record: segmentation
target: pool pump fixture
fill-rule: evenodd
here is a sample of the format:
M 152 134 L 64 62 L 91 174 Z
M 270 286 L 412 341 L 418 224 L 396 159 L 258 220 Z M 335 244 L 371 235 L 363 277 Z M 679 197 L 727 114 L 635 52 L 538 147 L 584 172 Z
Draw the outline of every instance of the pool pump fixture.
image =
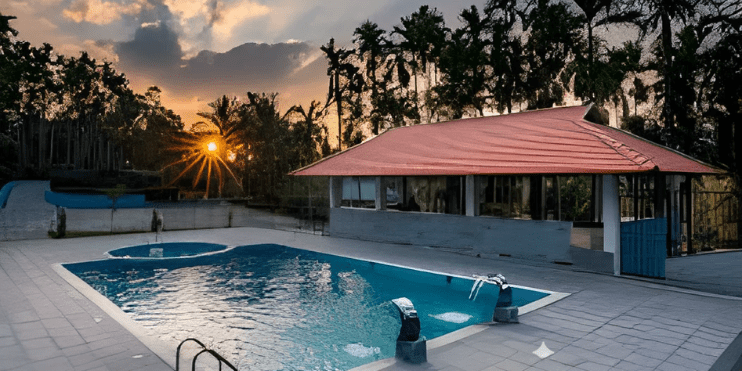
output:
M 473 276 L 477 281 L 474 283 L 476 288 L 478 283 L 480 288 L 482 284 L 487 283 L 497 285 L 499 289 L 498 301 L 497 301 L 493 316 L 493 321 L 507 323 L 518 323 L 518 307 L 512 305 L 512 289 L 503 275 L 499 274 L 490 274 L 486 276 Z
M 427 361 L 426 344 L 426 339 L 419 336 L 420 332 L 420 320 L 412 302 L 407 298 L 403 297 L 401 298 L 393 299 L 392 302 L 396 307 L 399 313 L 401 321 L 401 326 L 399 335 L 397 339 L 395 357 L 409 363 L 419 364 Z

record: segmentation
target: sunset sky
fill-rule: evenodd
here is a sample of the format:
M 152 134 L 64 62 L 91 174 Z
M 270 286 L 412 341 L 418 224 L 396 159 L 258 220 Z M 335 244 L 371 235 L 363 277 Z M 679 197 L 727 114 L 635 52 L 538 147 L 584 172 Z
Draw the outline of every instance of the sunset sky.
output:
M 460 10 L 474 4 L 481 9 L 485 1 L 413 0 L 387 0 L 362 2 L 337 0 L 311 1 L 281 0 L 4 0 L 0 4 L 0 13 L 19 17 L 10 24 L 19 31 L 18 38 L 39 46 L 45 42 L 49 43 L 61 54 L 77 57 L 83 49 L 99 60 L 114 62 L 117 70 L 126 74 L 135 92 L 144 93 L 147 87 L 157 84 L 162 90 L 162 103 L 180 115 L 188 125 L 200 119 L 194 113 L 209 108 L 205 105 L 223 94 L 230 96 L 244 96 L 246 92 L 278 92 L 281 112 L 296 104 L 307 104 L 313 99 L 324 101 L 327 89 L 326 62 L 318 47 L 334 36 L 341 46 L 350 46 L 354 29 L 367 19 L 375 22 L 388 31 L 400 23 L 400 17 L 407 16 L 424 4 L 438 8 L 444 15 L 449 27 L 456 27 L 458 22 L 456 17 Z

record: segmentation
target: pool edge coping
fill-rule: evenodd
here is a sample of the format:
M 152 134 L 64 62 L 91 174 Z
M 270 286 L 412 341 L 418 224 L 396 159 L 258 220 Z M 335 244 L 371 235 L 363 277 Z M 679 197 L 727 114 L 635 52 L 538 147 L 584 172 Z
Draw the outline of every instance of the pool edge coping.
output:
M 65 268 L 63 265 L 68 263 L 54 263 L 50 266 L 58 275 L 89 300 L 96 305 L 131 334 L 171 368 L 175 370 L 175 353 L 169 349 L 170 346 L 164 341 L 148 334 L 146 329 L 126 314 L 123 310 L 76 275 Z
M 427 341 L 427 350 L 430 350 L 445 346 L 476 334 L 498 325 L 506 325 L 495 322 L 483 322 L 485 323 L 474 324 L 452 332 Z M 547 306 L 565 298 L 571 295 L 570 293 L 563 293 L 550 291 L 550 294 L 540 299 L 518 308 L 519 315 L 526 314 Z M 395 357 L 391 357 L 368 363 L 354 368 L 347 371 L 378 371 L 396 365 L 398 361 Z
M 158 260 L 192 258 L 201 256 L 157 258 L 135 258 L 111 257 L 106 250 L 103 259 L 75 262 L 60 262 L 51 264 L 52 269 L 85 297 L 92 302 L 128 331 L 158 357 L 175 371 L 175 356 L 169 347 L 175 348 L 176 346 L 147 333 L 146 329 L 139 324 L 108 298 L 96 290 L 76 275 L 65 268 L 63 264 L 72 264 L 95 261 L 118 260 Z M 497 322 L 485 322 L 471 325 L 437 337 L 427 341 L 427 350 L 439 348 L 481 332 L 497 324 Z M 570 296 L 572 294 L 552 291 L 511 284 L 510 286 L 546 293 L 547 296 L 518 308 L 518 314 L 523 315 L 544 307 Z M 453 274 L 432 270 L 412 267 L 376 260 L 370 260 L 342 255 L 320 252 L 316 253 L 380 264 L 400 268 L 470 280 L 474 280 L 476 278 L 457 274 Z M 395 357 L 391 357 L 371 362 L 346 371 L 377 371 L 394 365 L 398 362 Z M 206 253 L 208 255 L 223 253 L 239 247 L 252 245 L 227 245 L 227 249 Z M 274 244 L 290 248 L 313 252 L 317 251 L 278 244 Z

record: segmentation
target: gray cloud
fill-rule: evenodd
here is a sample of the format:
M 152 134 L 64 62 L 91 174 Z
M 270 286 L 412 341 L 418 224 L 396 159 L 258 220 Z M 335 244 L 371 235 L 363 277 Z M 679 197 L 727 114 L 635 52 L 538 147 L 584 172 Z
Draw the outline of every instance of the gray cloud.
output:
M 214 96 L 225 94 L 244 95 L 246 91 L 267 92 L 278 91 L 285 87 L 286 80 L 314 51 L 314 47 L 304 43 L 293 43 L 265 44 L 247 43 L 232 49 L 225 53 L 217 53 L 209 51 L 202 51 L 195 57 L 186 61 L 184 66 L 175 73 L 179 85 L 186 86 L 190 89 L 196 88 L 202 92 Z
M 152 77 L 158 76 L 165 77 L 172 71 L 179 67 L 183 53 L 178 42 L 178 35 L 162 23 L 157 23 L 138 28 L 132 41 L 118 43 L 114 49 L 119 58 L 119 66 L 126 71 L 138 71 Z
M 246 43 L 223 53 L 204 50 L 191 59 L 184 59 L 184 54 L 178 42 L 178 36 L 165 23 L 148 25 L 137 30 L 132 41 L 116 43 L 114 49 L 118 57 L 117 69 L 125 73 L 135 87 L 141 89 L 147 84 L 155 83 L 162 88 L 174 99 L 185 100 L 198 96 L 200 100 L 210 101 L 222 95 L 244 96 L 246 92 L 278 92 L 288 105 L 307 102 L 312 99 L 324 100 L 325 80 L 325 62 L 316 46 L 302 42 L 269 44 L 259 43 Z

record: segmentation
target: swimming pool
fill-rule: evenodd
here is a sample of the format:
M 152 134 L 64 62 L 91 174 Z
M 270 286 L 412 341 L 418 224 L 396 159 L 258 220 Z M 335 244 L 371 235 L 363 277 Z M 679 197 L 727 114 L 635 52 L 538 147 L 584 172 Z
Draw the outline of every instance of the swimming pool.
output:
M 431 339 L 473 324 L 491 321 L 498 291 L 497 287 L 485 284 L 474 301 L 468 299 L 474 280 L 463 277 L 445 275 L 296 249 L 277 245 L 239 246 L 217 254 L 172 259 L 114 259 L 64 265 L 68 270 L 77 275 L 164 341 L 179 341 L 189 337 L 198 337 L 242 369 L 330 370 L 351 368 L 377 360 L 394 356 L 395 342 L 400 326 L 399 317 L 390 299 L 406 296 L 414 303 L 421 320 L 421 335 Z M 548 293 L 514 287 L 513 304 L 521 306 L 544 297 Z M 145 256 L 158 244 L 110 253 L 122 256 Z M 169 256 L 167 245 L 162 256 Z

